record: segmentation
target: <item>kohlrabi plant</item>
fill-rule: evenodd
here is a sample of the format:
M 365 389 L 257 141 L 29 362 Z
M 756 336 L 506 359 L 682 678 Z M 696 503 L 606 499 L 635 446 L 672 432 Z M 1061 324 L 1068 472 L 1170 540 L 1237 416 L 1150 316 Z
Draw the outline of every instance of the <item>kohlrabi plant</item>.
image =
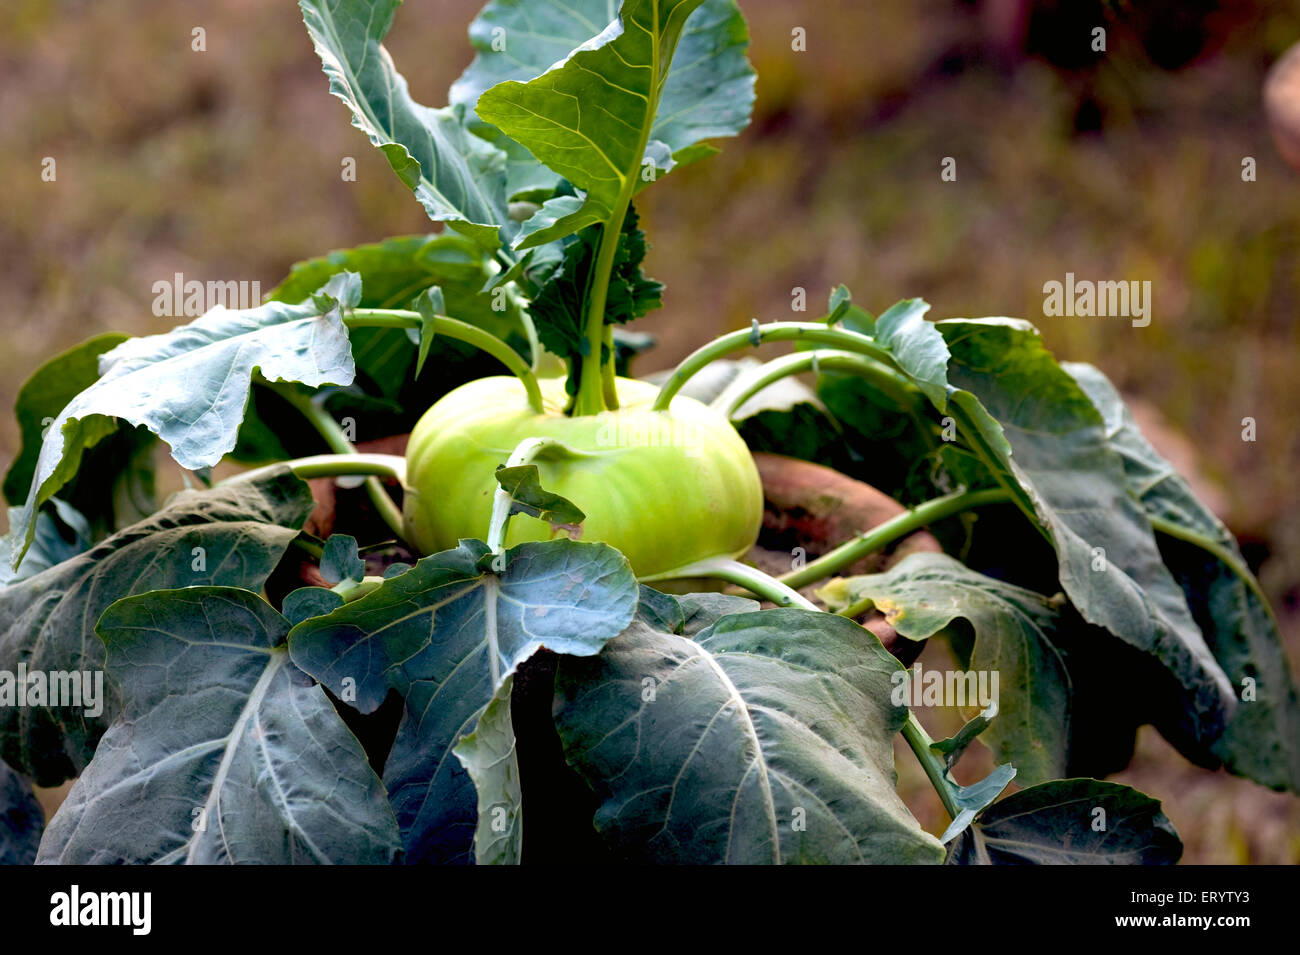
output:
M 0 605 L 0 795 L 11 807 L 0 830 L 3 861 L 234 863 L 496 863 L 572 858 L 685 863 L 1174 863 L 1182 845 L 1155 799 L 1100 778 L 1128 764 L 1138 726 L 1152 723 L 1188 758 L 1284 791 L 1300 787 L 1300 707 L 1274 619 L 1231 534 L 1141 435 L 1112 384 L 1093 366 L 1057 363 L 1027 322 L 1003 318 L 925 320 L 926 304 L 907 299 L 874 316 L 837 287 L 819 320 L 758 322 L 703 345 L 674 369 L 647 381 L 628 371 L 647 339 L 622 327 L 660 305 L 662 285 L 645 276 L 637 197 L 746 126 L 754 97 L 745 23 L 733 0 L 492 0 L 469 30 L 477 54 L 439 109 L 418 104 L 383 47 L 399 0 L 300 0 L 304 21 L 333 93 L 442 231 L 338 251 L 298 265 L 262 305 L 211 309 L 187 325 L 140 338 L 104 334 L 50 360 L 24 385 L 16 404 L 22 447 L 3 484 L 11 506 Z M 756 461 L 801 459 L 823 479 L 871 485 L 899 502 L 884 521 L 810 548 L 785 548 L 785 567 L 754 566 L 761 528 L 784 520 Z M 897 792 L 893 741 L 902 734 L 950 818 L 926 832 Z M 969 689 L 965 727 L 936 742 L 911 712 Z M 153 499 L 159 440 L 188 479 L 162 506 Z M 994 754 L 992 774 L 961 786 L 952 769 L 975 740 Z M 76 780 L 43 832 L 28 789 Z M 906 670 L 930 637 L 945 641 L 960 671 Z M 864 565 L 924 528 L 932 546 Z M 776 341 L 792 350 L 764 363 L 743 353 Z

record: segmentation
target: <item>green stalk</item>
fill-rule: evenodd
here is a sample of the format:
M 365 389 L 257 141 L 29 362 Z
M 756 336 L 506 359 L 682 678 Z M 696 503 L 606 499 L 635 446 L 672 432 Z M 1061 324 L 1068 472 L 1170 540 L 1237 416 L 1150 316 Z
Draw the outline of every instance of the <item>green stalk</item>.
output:
M 578 388 L 573 413 L 577 415 L 595 415 L 607 409 L 604 391 L 602 360 L 602 346 L 604 341 L 605 315 L 609 283 L 622 225 L 636 180 L 630 176 L 628 183 L 615 206 L 615 212 L 602 226 L 602 233 L 587 299 L 588 307 L 585 330 L 587 353 L 583 355 Z
M 838 350 L 815 350 L 791 353 L 774 359 L 755 369 L 753 373 L 739 376 L 712 402 L 712 407 L 731 417 L 752 397 L 780 379 L 808 371 L 838 371 L 851 373 L 867 379 L 904 406 L 919 404 L 919 389 L 903 376 L 879 362 L 860 354 Z
M 892 359 L 888 352 L 868 336 L 844 329 L 833 328 L 820 323 L 778 322 L 760 325 L 755 322 L 753 327 L 726 334 L 698 349 L 682 361 L 663 385 L 653 405 L 653 410 L 667 410 L 674 396 L 689 379 L 709 364 L 732 353 L 766 342 L 787 341 L 795 340 L 830 345 L 845 351 L 868 356 L 892 368 Z
M 607 410 L 617 410 L 619 406 L 616 384 L 616 370 L 614 358 L 615 350 L 612 325 L 607 325 L 604 330 L 604 347 L 610 356 L 610 361 L 602 363 L 602 387 L 604 404 Z
M 355 455 L 357 451 L 340 426 L 324 408 L 310 397 L 283 383 L 270 383 L 269 387 L 296 408 L 313 426 L 331 449 L 339 455 Z M 365 484 L 368 495 L 382 520 L 400 539 L 404 539 L 404 523 L 401 511 L 378 479 L 374 477 L 367 477 Z
M 406 460 L 399 456 L 383 454 L 352 453 L 348 454 L 322 454 L 291 460 L 241 472 L 221 482 L 225 485 L 257 480 L 268 476 L 286 466 L 298 477 L 304 480 L 316 478 L 373 475 L 389 478 L 404 485 L 406 476 Z
M 955 819 L 960 811 L 955 800 L 955 793 L 947 778 L 944 766 L 931 748 L 933 741 L 914 714 L 909 710 L 908 718 L 902 729 L 902 734 L 918 760 L 939 797 L 951 819 Z
M 355 601 L 375 590 L 384 583 L 384 578 L 379 576 L 367 576 L 358 582 L 347 582 L 331 588 L 341 596 L 345 604 Z
M 892 542 L 926 525 L 966 510 L 1010 500 L 1010 496 L 1002 487 L 975 491 L 960 490 L 928 501 L 877 526 L 828 552 L 799 569 L 781 576 L 780 580 L 788 586 L 797 588 L 833 575 L 864 557 L 882 549 Z
M 531 406 L 539 415 L 544 412 L 543 400 L 536 375 L 530 365 L 501 339 L 471 324 L 444 316 L 434 316 L 432 325 L 434 335 L 447 337 L 469 344 L 491 355 L 507 367 L 524 385 Z M 424 318 L 417 312 L 401 310 L 357 308 L 345 314 L 344 323 L 350 328 L 408 328 L 423 329 Z
M 714 578 L 738 585 L 756 596 L 770 601 L 780 607 L 795 607 L 820 612 L 820 608 L 783 582 L 757 569 L 730 558 L 714 557 L 668 571 L 639 578 L 641 582 L 650 582 L 677 579 L 704 578 Z

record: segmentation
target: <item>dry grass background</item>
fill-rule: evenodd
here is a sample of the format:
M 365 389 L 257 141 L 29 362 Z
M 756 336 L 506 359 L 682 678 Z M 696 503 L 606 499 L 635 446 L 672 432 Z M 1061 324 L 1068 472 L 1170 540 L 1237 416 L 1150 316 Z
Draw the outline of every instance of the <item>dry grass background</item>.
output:
M 652 243 L 647 271 L 668 284 L 664 309 L 642 323 L 662 339 L 654 364 L 669 364 L 708 336 L 749 322 L 788 317 L 792 287 L 806 287 L 814 308 L 833 284 L 844 282 L 873 310 L 915 294 L 929 299 L 937 317 L 1001 314 L 1030 318 L 1058 355 L 1096 363 L 1188 441 L 1206 480 L 1221 486 L 1224 516 L 1245 541 L 1285 624 L 1293 660 L 1300 664 L 1300 509 L 1296 503 L 1300 448 L 1300 175 L 1281 164 L 1267 136 L 1258 92 L 1268 65 L 1300 35 L 1300 4 L 1227 1 L 1208 52 L 1181 70 L 1159 70 L 1122 25 L 1111 30 L 1109 54 L 1094 68 L 1066 72 L 1000 45 L 988 13 L 1014 4 L 955 0 L 740 0 L 750 20 L 759 82 L 756 122 L 719 157 L 683 171 L 647 193 L 641 207 Z M 57 351 L 100 331 L 155 332 L 174 323 L 151 314 L 152 284 L 177 272 L 202 280 L 258 280 L 269 290 L 295 260 L 388 235 L 428 231 L 428 220 L 330 95 L 293 3 L 240 0 L 165 3 L 160 0 L 5 0 L 0 24 L 0 402 L 8 407 L 31 369 Z M 1134 765 L 1119 777 L 1159 797 L 1188 845 L 1188 862 L 1300 861 L 1300 801 L 1188 765 L 1154 734 L 1144 733 Z M 470 56 L 464 33 L 478 0 L 407 0 L 389 49 L 420 100 L 437 106 Z M 1156 310 L 1150 327 L 1136 330 L 1120 319 L 1044 318 L 1041 286 L 1071 270 L 1082 279 L 1151 279 Z M 904 792 L 928 826 L 939 826 L 938 809 L 908 757 L 899 760 Z M 0 465 L 14 454 L 15 427 L 0 420 Z M 1257 418 L 1259 441 L 1241 441 L 1242 417 Z M 1258 181 L 1241 182 L 1242 157 L 1257 158 Z M 957 159 L 958 181 L 939 181 L 944 156 Z M 357 182 L 341 181 L 344 156 L 357 158 Z M 46 155 L 57 159 L 57 182 L 39 179 Z M 807 52 L 791 51 L 792 28 L 807 30 Z M 191 29 L 206 30 L 207 52 L 191 51 Z M 1078 115 L 1098 117 L 1100 129 L 1077 132 Z

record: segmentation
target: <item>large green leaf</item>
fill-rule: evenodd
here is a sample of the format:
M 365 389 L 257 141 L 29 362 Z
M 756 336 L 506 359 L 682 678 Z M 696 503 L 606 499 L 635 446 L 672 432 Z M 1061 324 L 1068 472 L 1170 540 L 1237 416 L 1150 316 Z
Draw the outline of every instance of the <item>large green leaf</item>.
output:
M 744 55 L 749 41 L 744 19 L 733 0 L 705 0 L 685 21 L 650 134 L 652 139 L 666 143 L 679 165 L 710 151 L 691 148 L 709 138 L 735 135 L 748 123 L 754 97 L 754 74 Z M 616 15 L 616 4 L 610 0 L 562 0 L 540 4 L 517 0 L 492 0 L 470 26 L 470 39 L 476 51 L 475 59 L 450 90 L 450 102 L 475 109 L 483 92 L 504 81 L 526 83 L 567 58 L 580 46 L 603 32 Z M 553 188 L 560 180 L 521 146 L 489 124 L 480 123 L 475 129 L 509 153 L 509 193 Z
M 272 303 L 245 310 L 229 310 L 219 305 L 196 320 L 166 333 L 128 340 L 99 358 L 102 376 L 70 402 L 49 427 L 37 460 L 26 503 L 10 511 L 11 562 L 16 566 L 33 537 L 35 513 L 78 469 L 83 449 L 117 427 L 114 417 L 148 429 L 166 441 L 180 466 L 195 470 L 213 465 L 235 447 L 255 370 L 267 379 L 300 382 L 310 387 L 351 383 L 355 369 L 341 312 L 359 301 L 360 280 L 353 272 L 332 277 L 313 299 L 296 305 Z
M 713 620 L 692 638 L 685 620 L 674 633 L 673 613 L 658 609 L 654 626 L 644 613 L 594 659 L 562 659 L 557 682 L 556 720 L 567 758 L 602 800 L 595 823 L 623 857 L 637 861 L 684 863 L 875 863 L 939 862 L 943 854 L 939 842 L 920 828 L 895 792 L 892 740 L 907 718 L 907 709 L 890 703 L 891 675 L 901 668 L 870 633 L 843 617 L 792 609 L 735 613 Z
M 1236 704 L 1232 688 L 1197 627 L 1182 592 L 1164 564 L 1146 515 L 1130 494 L 1122 460 L 1109 446 L 1103 420 L 1086 394 L 1045 349 L 1034 326 L 1016 319 L 952 319 L 937 323 L 951 351 L 949 411 L 956 417 L 961 437 L 976 448 L 1024 511 L 1040 525 L 1056 551 L 1060 585 L 1086 621 L 1104 628 L 1160 662 L 1182 686 L 1184 732 L 1201 741 L 1217 739 Z
M 453 751 L 472 779 L 477 795 L 478 822 L 474 837 L 474 856 L 477 864 L 519 864 L 522 853 L 522 795 L 515 737 L 512 723 L 511 698 L 514 681 L 513 676 L 505 679 L 480 717 L 474 731 L 460 739 Z
M 410 570 L 386 581 L 373 592 L 324 616 L 294 626 L 289 643 L 294 663 L 363 712 L 373 712 L 392 690 L 406 698 L 405 712 L 384 772 L 411 862 L 455 862 L 471 860 L 478 809 L 473 780 L 452 751 L 478 724 L 483 736 L 494 732 L 479 724 L 484 710 L 517 666 L 541 647 L 573 655 L 592 655 L 627 625 L 637 605 L 637 585 L 625 558 L 607 545 L 563 540 L 523 544 L 494 556 L 482 542 L 467 540 L 454 549 L 424 558 Z
M 44 814 L 25 779 L 4 763 L 0 761 L 0 865 L 29 865 L 35 860 L 44 825 Z
M 1242 698 L 1222 737 L 1213 742 L 1213 751 L 1231 771 L 1276 789 L 1300 790 L 1300 699 L 1275 619 L 1253 581 L 1231 532 L 1194 494 L 1189 486 L 1145 439 L 1116 389 L 1099 369 L 1083 364 L 1064 364 L 1065 370 L 1079 383 L 1104 418 L 1109 443 L 1122 459 L 1130 489 L 1148 515 L 1187 539 L 1165 538 L 1162 550 L 1187 599 L 1215 657 L 1237 689 L 1250 688 L 1249 698 Z M 1224 562 L 1225 555 L 1236 567 Z
M 238 483 L 203 491 L 181 491 L 160 512 L 111 536 L 88 551 L 25 580 L 0 588 L 0 670 L 15 673 L 21 664 L 29 671 L 99 671 L 104 661 L 104 648 L 93 629 L 102 612 L 119 598 L 156 589 L 213 583 L 259 590 L 314 505 L 307 487 L 285 468 L 259 481 Z M 42 785 L 55 785 L 80 772 L 89 761 L 98 740 L 115 715 L 110 685 L 105 686 L 104 712 L 91 717 L 84 709 L 47 706 L 0 706 L 0 757 Z
M 962 833 L 952 845 L 948 862 L 962 865 L 1125 864 L 1159 865 L 1176 863 L 1183 852 L 1181 841 L 1161 810 L 1159 802 L 1128 786 L 1089 779 L 1066 779 L 1041 784 L 1010 795 L 984 811 L 973 826 Z
M 87 427 L 81 468 L 61 487 L 60 498 L 88 519 L 92 538 L 102 536 L 154 511 L 153 453 L 157 440 L 144 428 L 122 428 L 119 422 L 104 420 Z M 47 432 L 65 406 L 99 379 L 99 357 L 127 340 L 126 335 L 108 334 L 96 336 L 52 358 L 35 371 L 20 390 L 14 408 L 20 432 L 20 449 L 4 479 L 4 497 L 10 505 L 20 505 L 26 500 Z
M 410 187 L 431 218 L 469 236 L 489 250 L 500 246 L 499 227 L 509 222 L 506 207 L 505 153 L 465 128 L 463 107 L 429 108 L 413 101 L 405 79 L 398 73 L 382 44 L 401 0 L 299 0 L 303 18 L 330 83 L 330 91 L 352 109 L 353 123 L 381 150 L 403 183 Z
M 971 670 L 999 674 L 997 716 L 981 736 L 1001 761 L 1013 762 L 1020 778 L 1031 784 L 1061 777 L 1065 771 L 1068 753 L 1070 678 L 1051 638 L 1061 619 L 1057 608 L 1041 595 L 977 573 L 944 553 L 913 553 L 884 573 L 838 579 L 818 592 L 833 610 L 869 598 L 903 637 L 921 641 L 945 629 L 958 617 L 967 620 L 974 629 L 974 645 L 965 664 Z
M 357 739 L 348 730 L 324 692 L 291 664 L 284 644 L 289 623 L 257 594 L 229 587 L 195 587 L 176 590 L 158 590 L 117 601 L 104 613 L 98 629 L 108 650 L 107 667 L 124 692 L 123 713 L 105 735 L 93 759 L 49 824 L 37 861 L 62 864 L 144 863 L 199 864 L 391 863 L 401 854 L 397 825 L 382 786 Z
M 752 74 L 744 60 L 744 23 L 735 10 L 716 9 L 692 40 L 689 61 L 681 64 L 679 85 L 672 84 L 672 66 L 689 19 L 703 0 L 624 0 L 617 18 L 600 24 L 598 35 L 583 37 L 565 60 L 525 83 L 510 79 L 484 90 L 477 98 L 477 115 L 529 150 L 535 157 L 586 193 L 582 206 L 554 219 L 546 228 L 529 231 L 518 246 L 525 248 L 555 240 L 594 223 L 618 222 L 626 203 L 644 181 L 642 171 L 649 161 L 657 171 L 672 166 L 667 154 L 685 152 L 684 159 L 699 155 L 696 144 L 705 137 L 737 132 L 747 120 L 752 99 Z M 483 80 L 477 77 L 490 69 L 481 56 L 462 95 L 468 99 Z M 594 11 L 586 24 L 601 23 Z M 497 16 L 520 8 L 500 7 Z M 528 22 L 519 20 L 524 33 Z

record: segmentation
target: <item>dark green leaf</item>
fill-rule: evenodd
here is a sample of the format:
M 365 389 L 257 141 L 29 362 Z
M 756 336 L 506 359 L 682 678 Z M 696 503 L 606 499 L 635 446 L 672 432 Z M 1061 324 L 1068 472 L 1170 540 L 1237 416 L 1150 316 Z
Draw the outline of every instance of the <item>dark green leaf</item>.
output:
M 346 581 L 358 584 L 365 576 L 365 563 L 359 555 L 356 539 L 350 535 L 334 534 L 326 541 L 319 566 L 321 576 L 332 586 Z
M 868 598 L 902 636 L 920 641 L 942 631 L 958 617 L 969 621 L 975 632 L 974 648 L 966 664 L 971 670 L 997 678 L 997 717 L 982 737 L 1001 761 L 1012 762 L 1023 777 L 1032 783 L 1061 777 L 1066 765 L 1069 734 L 1070 677 L 1051 639 L 1060 622 L 1057 608 L 1039 594 L 978 574 L 944 553 L 913 553 L 884 573 L 834 580 L 818 593 L 835 610 Z
M 0 865 L 26 865 L 34 863 L 44 826 L 44 814 L 25 779 L 4 763 L 0 761 Z
M 1176 863 L 1183 852 L 1181 842 L 1156 800 L 1126 786 L 1089 779 L 1066 779 L 1041 784 L 1010 795 L 983 812 L 974 826 L 963 833 L 951 847 L 949 862 L 953 864 L 1035 865 L 1048 864 L 1132 864 L 1155 865 Z
M 461 737 L 472 730 L 492 698 L 516 667 L 541 647 L 575 655 L 591 655 L 626 626 L 636 607 L 637 587 L 626 559 L 605 544 L 559 541 L 523 544 L 495 556 L 479 541 L 463 541 L 458 548 L 422 559 L 410 570 L 330 614 L 295 626 L 289 643 L 294 662 L 363 712 L 373 712 L 392 689 L 406 698 L 405 712 L 384 775 L 396 810 L 410 862 L 470 860 L 478 805 L 470 775 L 450 755 Z
M 261 864 L 341 863 L 382 865 L 397 860 L 401 850 L 396 821 L 362 747 L 341 720 L 324 692 L 291 664 L 284 643 L 290 624 L 256 594 L 227 586 L 154 591 L 117 601 L 103 615 L 98 630 L 107 648 L 107 666 L 123 690 L 123 713 L 105 735 L 93 760 L 73 786 L 42 839 L 39 861 L 48 863 Z
M 344 604 L 344 600 L 341 595 L 327 588 L 310 586 L 296 589 L 285 596 L 281 612 L 291 624 L 297 624 L 313 617 L 326 615 Z
M 522 466 L 497 468 L 496 478 L 501 487 L 511 496 L 510 515 L 520 513 L 549 522 L 552 526 L 563 525 L 575 527 L 585 521 L 585 514 L 573 503 L 560 495 L 546 490 L 541 486 L 539 470 L 535 464 Z
M 31 578 L 0 589 L 0 670 L 15 672 L 21 663 L 30 671 L 100 671 L 105 650 L 92 629 L 103 611 L 118 598 L 157 589 L 214 583 L 259 590 L 314 506 L 309 489 L 286 468 L 260 481 L 231 484 L 208 491 L 181 491 L 157 514 L 114 535 L 84 553 Z M 92 716 L 85 708 L 0 706 L 0 757 L 42 785 L 55 785 L 83 770 L 99 738 L 115 714 L 112 686 L 105 686 L 104 712 Z
M 565 359 L 581 355 L 586 345 L 584 334 L 588 290 L 600 240 L 600 225 L 583 231 L 565 243 L 563 260 L 553 273 L 539 280 L 539 288 L 533 293 L 530 311 L 537 326 L 539 339 L 549 351 Z M 644 234 L 638 227 L 638 216 L 634 207 L 629 206 L 610 276 L 605 313 L 607 324 L 624 324 L 661 306 L 662 284 L 643 275 L 640 267 L 647 248 Z
M 939 842 L 921 830 L 895 792 L 892 741 L 908 714 L 890 702 L 891 676 L 900 666 L 868 631 L 841 617 L 801 610 L 768 610 L 722 616 L 692 639 L 654 629 L 639 619 L 593 659 L 562 659 L 557 680 L 556 720 L 567 758 L 601 798 L 595 824 L 623 857 L 637 861 L 687 863 L 754 863 L 937 862 L 943 857 Z
M 1189 540 L 1165 539 L 1162 550 L 1218 663 L 1238 690 L 1250 689 L 1249 700 L 1243 696 L 1222 736 L 1213 742 L 1213 751 L 1231 771 L 1276 789 L 1300 790 L 1300 698 L 1276 622 L 1252 577 L 1229 529 L 1196 497 L 1187 483 L 1148 443 L 1112 383 L 1097 369 L 1083 364 L 1064 364 L 1065 370 L 1079 383 L 1104 418 L 1109 444 L 1121 457 L 1131 491 L 1149 517 L 1174 525 Z M 1235 567 L 1225 563 L 1213 551 L 1230 557 Z
M 1165 566 L 1145 514 L 1129 492 L 1122 461 L 1109 445 L 1103 420 L 1088 397 L 1043 346 L 1036 330 L 1026 322 L 994 318 L 977 320 L 957 319 L 937 323 L 953 355 L 947 377 L 955 389 L 948 400 L 962 440 L 971 443 L 1012 491 L 1017 504 L 1042 527 L 1057 552 L 1060 585 L 1085 620 L 1108 630 L 1159 661 L 1184 688 L 1183 718 L 1187 735 L 1202 741 L 1217 739 L 1236 705 L 1232 688 L 1197 627 L 1181 590 Z

